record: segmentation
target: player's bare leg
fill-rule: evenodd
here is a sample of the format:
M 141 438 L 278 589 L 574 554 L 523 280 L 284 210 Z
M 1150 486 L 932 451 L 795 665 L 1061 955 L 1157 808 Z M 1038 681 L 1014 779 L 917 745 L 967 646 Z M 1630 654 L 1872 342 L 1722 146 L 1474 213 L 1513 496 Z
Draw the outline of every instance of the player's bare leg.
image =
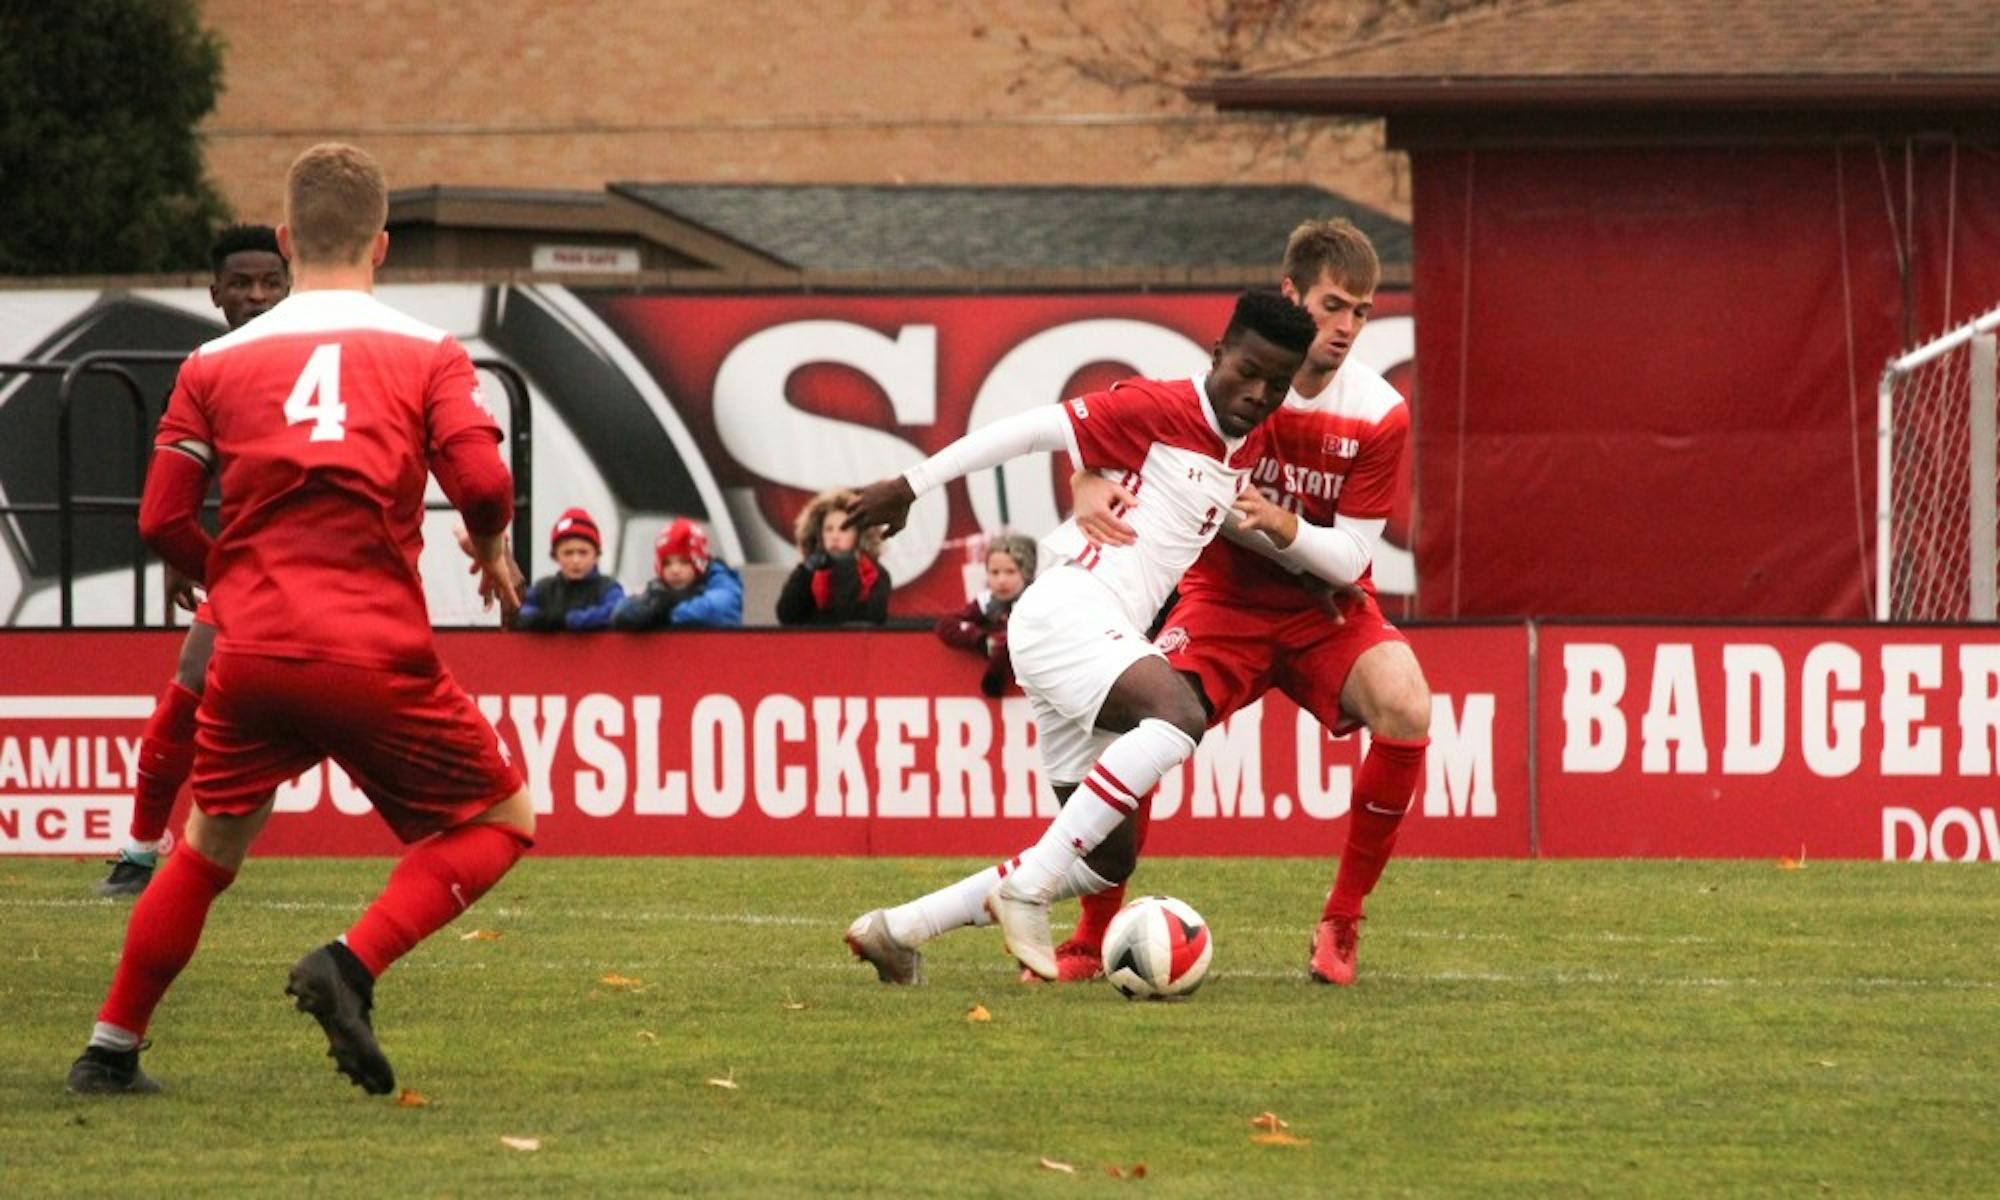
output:
M 183 641 L 175 675 L 160 696 L 146 726 L 141 740 L 128 845 L 121 849 L 106 878 L 96 886 L 100 896 L 135 895 L 143 891 L 152 878 L 165 845 L 167 826 L 177 794 L 193 766 L 195 718 L 216 636 L 215 626 L 199 620 L 192 623 Z
M 1345 986 L 1355 982 L 1358 930 L 1366 897 L 1374 888 L 1392 854 L 1400 826 L 1423 779 L 1431 703 L 1429 689 L 1412 649 L 1401 641 L 1384 641 L 1368 649 L 1357 658 L 1341 693 L 1342 707 L 1369 727 L 1372 744 L 1356 776 L 1347 836 L 1336 877 L 1312 940 L 1310 974 L 1317 981 Z
M 133 907 L 120 960 L 87 1049 L 72 1065 L 66 1087 L 78 1095 L 159 1091 L 159 1085 L 138 1068 L 138 1058 L 153 1011 L 197 948 L 210 906 L 235 879 L 249 847 L 271 813 L 271 801 L 248 815 L 215 816 L 196 810 L 190 816 L 184 841 Z
M 1070 798 L 1038 842 L 1020 855 L 1020 867 L 1001 880 L 987 901 L 1012 953 L 1025 967 L 1044 979 L 1056 980 L 1061 975 L 1049 931 L 1049 907 L 1066 875 L 1096 850 L 1132 815 L 1166 772 L 1175 769 L 1192 754 L 1206 724 L 1201 704 L 1162 657 L 1146 657 L 1131 664 L 1114 684 L 1098 714 L 1096 727 L 1120 735 L 1099 757 L 1089 776 Z
M 374 1037 L 371 1014 L 374 984 L 392 963 L 471 906 L 502 878 L 532 843 L 536 821 L 528 792 L 522 788 L 472 819 L 418 843 L 394 868 L 387 885 L 345 935 L 306 954 L 292 968 L 286 990 L 299 1009 L 315 1017 L 325 1033 L 338 1070 L 370 1094 L 388 1094 L 395 1086 L 393 1069 Z

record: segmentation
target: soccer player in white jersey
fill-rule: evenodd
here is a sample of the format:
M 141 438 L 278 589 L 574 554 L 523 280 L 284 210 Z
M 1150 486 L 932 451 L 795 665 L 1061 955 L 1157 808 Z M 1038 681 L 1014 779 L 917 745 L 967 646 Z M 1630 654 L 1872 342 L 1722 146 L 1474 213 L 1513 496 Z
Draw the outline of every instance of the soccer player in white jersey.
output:
M 1431 696 L 1418 661 L 1403 635 L 1384 618 L 1375 598 L 1370 564 L 1390 511 L 1410 425 L 1401 396 L 1377 373 L 1347 357 L 1372 307 L 1380 266 L 1367 237 L 1347 220 L 1306 221 L 1290 235 L 1284 266 L 1284 292 L 1313 315 L 1320 331 L 1283 407 L 1267 422 L 1269 455 L 1256 466 L 1252 479 L 1266 506 L 1270 541 L 1220 540 L 1208 547 L 1180 585 L 1180 600 L 1162 624 L 1159 642 L 1171 665 L 1195 686 L 1213 726 L 1276 687 L 1338 735 L 1366 725 L 1372 739 L 1354 781 L 1346 843 L 1311 943 L 1310 975 L 1321 983 L 1352 985 L 1363 902 L 1382 874 L 1424 772 Z M 1079 475 L 1075 482 L 1075 516 L 1085 533 L 1108 545 L 1127 544 L 1135 532 L 1118 514 L 1146 502 L 1115 483 Z M 1085 898 L 1076 935 L 1057 950 L 1062 979 L 1088 979 L 1102 972 L 1099 952 L 1105 928 L 1124 900 L 1124 883 Z M 1099 852 L 1100 862 L 1119 853 L 1135 858 L 1146 828 L 1145 805 Z M 1271 543 L 1285 548 L 1276 563 L 1268 560 Z M 1133 862 L 1109 864 L 1129 875 Z
M 1117 881 L 1095 871 L 1087 857 L 1133 814 L 1160 778 L 1192 754 L 1206 718 L 1195 695 L 1144 635 L 1156 612 L 1237 503 L 1253 466 L 1269 453 L 1261 425 L 1281 403 L 1316 334 L 1312 318 L 1276 291 L 1254 291 L 1240 297 L 1205 378 L 1167 382 L 1133 379 L 1059 405 L 1042 406 L 975 430 L 901 476 L 870 484 L 849 511 L 852 525 L 898 531 L 916 497 L 963 476 L 1032 451 L 1067 449 L 1075 466 L 1113 478 L 1145 504 L 1132 513 L 1133 542 L 1119 547 L 1096 543 L 1069 520 L 1042 543 L 1053 562 L 1016 603 L 1010 623 L 1010 657 L 1036 720 L 1045 775 L 1065 805 L 1040 840 L 1016 857 L 894 910 L 875 910 L 857 919 L 846 934 L 849 946 L 888 982 L 916 982 L 922 973 L 918 944 L 945 930 L 996 919 L 1011 954 L 1036 975 L 1053 980 L 1059 972 L 1048 926 L 1052 900 L 1101 891 Z

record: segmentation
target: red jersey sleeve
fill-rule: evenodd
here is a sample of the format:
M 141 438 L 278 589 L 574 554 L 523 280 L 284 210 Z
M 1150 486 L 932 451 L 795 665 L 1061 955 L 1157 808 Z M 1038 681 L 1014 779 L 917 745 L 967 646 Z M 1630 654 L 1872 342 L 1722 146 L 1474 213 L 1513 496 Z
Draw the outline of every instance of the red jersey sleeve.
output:
M 203 382 L 203 361 L 198 352 L 184 361 L 176 377 L 175 385 L 155 435 L 155 445 L 171 445 L 186 441 L 197 441 L 213 447 L 215 440 L 206 412 L 199 397 L 205 397 L 206 389 Z
M 1080 469 L 1141 470 L 1164 422 L 1171 421 L 1170 405 L 1147 389 L 1119 384 L 1108 390 L 1071 398 L 1062 407 L 1068 422 L 1072 455 Z
M 447 442 L 469 432 L 483 433 L 497 443 L 502 434 L 486 405 L 469 355 L 454 338 L 446 337 L 438 344 L 424 398 L 428 453 L 434 457 Z
M 1362 444 L 1339 497 L 1337 510 L 1339 514 L 1360 519 L 1387 518 L 1393 513 L 1400 466 L 1409 431 L 1409 410 L 1406 404 L 1396 404 L 1362 439 Z

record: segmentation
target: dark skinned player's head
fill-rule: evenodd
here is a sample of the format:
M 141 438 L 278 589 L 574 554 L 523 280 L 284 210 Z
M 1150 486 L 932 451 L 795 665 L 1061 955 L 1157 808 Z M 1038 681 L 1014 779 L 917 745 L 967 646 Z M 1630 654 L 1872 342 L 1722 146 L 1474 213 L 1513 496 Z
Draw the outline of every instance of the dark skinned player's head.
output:
M 210 247 L 212 278 L 209 290 L 212 302 L 222 311 L 227 326 L 233 330 L 270 309 L 290 293 L 288 265 L 280 254 L 274 228 L 262 225 L 235 225 L 223 230 Z
M 1257 289 L 1240 295 L 1229 323 L 1213 350 L 1212 366 L 1205 386 L 1210 406 L 1222 431 L 1231 438 L 1241 438 L 1282 404 L 1318 330 L 1307 312 L 1275 290 Z

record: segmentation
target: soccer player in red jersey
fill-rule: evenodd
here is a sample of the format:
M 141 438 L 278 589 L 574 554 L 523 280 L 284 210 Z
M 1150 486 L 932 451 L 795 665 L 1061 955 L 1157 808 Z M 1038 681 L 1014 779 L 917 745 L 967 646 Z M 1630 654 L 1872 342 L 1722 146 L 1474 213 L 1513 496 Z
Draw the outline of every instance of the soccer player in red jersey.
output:
M 1365 725 L 1372 740 L 1355 779 L 1346 845 L 1311 943 L 1310 975 L 1325 984 L 1352 985 L 1363 904 L 1392 854 L 1398 831 L 1424 775 L 1431 703 L 1428 685 L 1408 641 L 1379 611 L 1371 575 L 1372 557 L 1388 518 L 1409 427 L 1408 407 L 1381 375 L 1346 358 L 1368 317 L 1379 276 L 1379 262 L 1365 235 L 1346 220 L 1305 222 L 1289 237 L 1282 288 L 1316 320 L 1319 332 L 1283 406 L 1269 421 L 1271 453 L 1252 472 L 1258 494 L 1246 493 L 1238 510 L 1255 513 L 1271 541 L 1223 538 L 1211 544 L 1181 582 L 1180 599 L 1164 622 L 1158 640 L 1170 663 L 1195 685 L 1213 726 L 1275 686 L 1338 735 Z M 1123 883 L 1083 899 L 1083 915 L 1072 938 L 1057 949 L 1062 979 L 1087 979 L 1101 973 L 1101 938 L 1125 896 Z M 1079 474 L 1075 482 L 1077 520 L 1086 533 L 1110 545 L 1131 541 L 1133 531 L 1118 515 L 1145 502 L 1112 482 Z M 1121 843 L 1135 853 L 1143 840 L 1147 809 L 1141 806 Z M 1270 543 L 1284 548 L 1273 562 Z
M 1123 876 L 1103 874 L 1093 854 L 1122 825 L 1163 775 L 1191 755 L 1204 726 L 1197 699 L 1143 632 L 1184 573 L 1215 536 L 1267 449 L 1264 419 L 1279 406 L 1316 333 L 1312 321 L 1275 291 L 1242 295 L 1202 379 L 1167 381 L 1133 380 L 1056 405 L 1042 405 L 973 431 L 901 476 L 869 485 L 849 509 L 853 525 L 899 528 L 912 500 L 957 478 L 1024 453 L 1066 448 L 1078 467 L 1122 479 L 1130 493 L 1148 497 L 1131 522 L 1137 535 L 1130 543 L 1107 547 L 1066 521 L 1043 542 L 1049 564 L 1015 603 L 1009 622 L 1010 660 L 1034 712 L 1046 778 L 1065 804 L 1040 840 L 1018 856 L 905 905 L 863 913 L 847 930 L 847 945 L 888 983 L 915 983 L 922 973 L 918 944 L 948 929 L 983 923 L 982 910 L 1000 926 L 1009 952 L 1039 977 L 1057 977 L 1047 913 L 1052 900 L 1099 891 Z
M 134 895 L 144 890 L 157 867 L 174 801 L 193 764 L 195 715 L 217 634 L 207 604 L 198 602 L 193 584 L 170 567 L 166 571 L 166 587 L 174 602 L 193 616 L 176 669 L 145 728 L 141 744 L 128 845 L 122 849 L 96 890 L 103 896 Z M 290 292 L 289 272 L 271 226 L 241 225 L 225 229 L 210 247 L 213 276 L 208 293 L 232 332 L 277 304 Z
M 207 588 L 219 634 L 198 716 L 192 812 L 182 842 L 135 905 L 117 969 L 87 1048 L 71 1067 L 68 1089 L 81 1093 L 154 1091 L 160 1086 L 139 1068 L 139 1048 L 155 1008 L 196 947 L 211 904 L 233 881 L 281 783 L 326 757 L 343 766 L 400 839 L 413 845 L 375 899 L 341 938 L 308 952 L 291 968 L 287 991 L 323 1028 L 338 1069 L 371 1094 L 393 1091 L 395 1074 L 372 1033 L 373 985 L 391 964 L 486 893 L 531 845 L 535 813 L 492 728 L 437 658 L 418 571 L 425 481 L 433 473 L 463 517 L 484 597 L 518 608 L 520 579 L 505 548 L 513 488 L 467 354 L 449 335 L 385 307 L 372 296 L 374 273 L 387 251 L 385 178 L 374 160 L 355 148 L 330 143 L 307 150 L 290 167 L 280 244 L 293 265 L 293 293 L 260 319 L 197 350 L 183 366 L 160 429 L 139 516 L 142 536 L 162 558 Z M 212 545 L 195 518 L 212 469 L 220 472 L 223 526 Z

